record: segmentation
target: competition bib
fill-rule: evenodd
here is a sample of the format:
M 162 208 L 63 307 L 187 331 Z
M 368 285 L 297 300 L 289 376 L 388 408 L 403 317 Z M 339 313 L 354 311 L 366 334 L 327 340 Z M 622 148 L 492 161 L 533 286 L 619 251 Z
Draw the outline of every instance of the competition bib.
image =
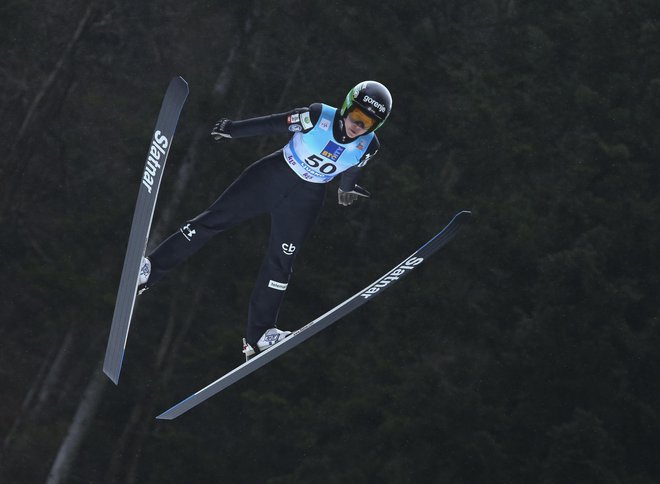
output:
M 346 144 L 338 143 L 333 136 L 332 129 L 336 108 L 323 104 L 321 116 L 312 130 L 306 133 L 296 132 L 283 150 L 284 157 L 287 163 L 300 178 L 313 183 L 326 183 L 342 172 L 353 166 L 357 165 L 374 136 L 372 132 L 361 136 Z

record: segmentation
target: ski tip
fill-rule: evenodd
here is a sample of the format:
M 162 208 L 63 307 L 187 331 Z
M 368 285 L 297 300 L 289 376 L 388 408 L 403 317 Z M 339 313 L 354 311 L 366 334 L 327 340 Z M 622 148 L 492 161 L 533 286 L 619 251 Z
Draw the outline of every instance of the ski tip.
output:
M 458 212 L 454 217 L 454 219 L 462 221 L 467 221 L 471 220 L 472 216 L 472 211 L 466 210 L 465 210 Z
M 179 76 L 175 76 L 172 80 L 171 83 L 177 83 L 182 84 L 188 91 L 188 87 L 189 87 L 187 82 L 183 77 Z

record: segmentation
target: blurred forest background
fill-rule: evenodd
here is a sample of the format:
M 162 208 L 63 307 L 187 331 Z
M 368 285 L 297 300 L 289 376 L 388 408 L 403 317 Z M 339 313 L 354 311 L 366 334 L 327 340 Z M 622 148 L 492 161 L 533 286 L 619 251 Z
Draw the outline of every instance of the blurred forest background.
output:
M 660 346 L 659 291 L 660 3 L 656 0 L 532 0 L 285 1 L 273 2 L 155 1 L 7 0 L 0 7 L 0 136 L 3 153 L 0 157 L 0 347 L 0 481 L 4 483 L 308 483 L 656 483 L 660 481 Z M 375 197 L 346 208 L 336 204 L 336 182 L 331 185 L 320 221 L 301 253 L 280 316 L 280 328 L 297 329 L 365 286 L 428 240 L 460 209 L 473 210 L 474 222 L 451 244 L 386 294 L 176 421 L 157 421 L 153 417 L 238 365 L 250 291 L 267 241 L 268 218 L 255 219 L 221 236 L 138 301 L 118 388 L 100 372 L 139 181 L 163 93 L 174 75 L 185 77 L 191 88 L 169 158 L 152 230 L 151 247 L 209 204 L 249 163 L 285 144 L 286 136 L 211 143 L 208 130 L 219 117 L 238 119 L 284 111 L 319 101 L 338 106 L 351 86 L 367 78 L 384 82 L 394 95 L 394 112 L 379 133 L 382 148 L 360 181 Z

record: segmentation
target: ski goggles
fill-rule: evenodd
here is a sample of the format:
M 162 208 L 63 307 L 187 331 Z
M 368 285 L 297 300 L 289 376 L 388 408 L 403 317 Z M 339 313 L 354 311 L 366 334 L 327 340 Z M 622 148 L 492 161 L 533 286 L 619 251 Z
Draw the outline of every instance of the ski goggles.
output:
M 368 130 L 372 128 L 375 124 L 376 120 L 363 111 L 360 107 L 355 106 L 350 109 L 348 113 L 348 117 L 351 121 L 364 129 Z

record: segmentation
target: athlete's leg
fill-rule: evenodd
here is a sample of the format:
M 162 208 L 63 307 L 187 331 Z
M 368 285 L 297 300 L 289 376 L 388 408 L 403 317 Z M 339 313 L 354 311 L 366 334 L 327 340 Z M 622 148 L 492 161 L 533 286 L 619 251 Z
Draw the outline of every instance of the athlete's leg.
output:
M 147 285 L 152 285 L 160 280 L 166 273 L 189 257 L 202 247 L 215 235 L 255 215 L 268 212 L 270 205 L 277 202 L 277 187 L 272 185 L 272 173 L 277 165 L 282 164 L 282 153 L 274 153 L 253 164 L 244 171 L 209 208 L 194 218 L 184 223 L 180 228 L 157 247 L 148 257 L 151 262 L 151 273 Z
M 256 343 L 266 330 L 276 326 L 278 313 L 292 272 L 293 263 L 307 236 L 315 224 L 322 206 L 326 186 L 301 181 L 298 189 L 289 196 L 271 212 L 271 232 L 268 249 L 263 261 L 250 299 L 246 340 L 255 349 Z

